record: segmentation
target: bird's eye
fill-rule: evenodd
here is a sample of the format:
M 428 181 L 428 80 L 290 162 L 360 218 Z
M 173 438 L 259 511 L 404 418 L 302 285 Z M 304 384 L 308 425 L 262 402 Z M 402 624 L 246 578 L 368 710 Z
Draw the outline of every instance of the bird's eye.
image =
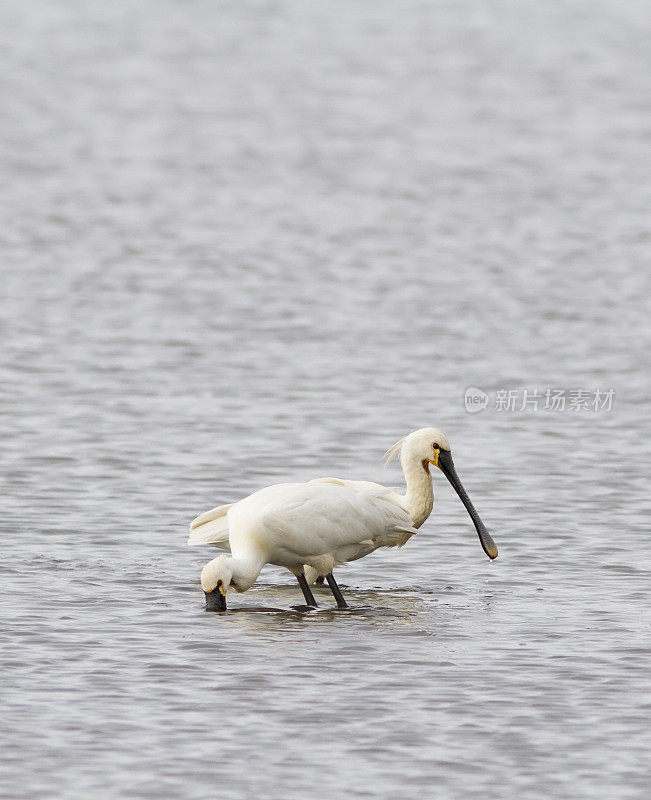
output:
M 432 445 L 434 449 L 440 449 L 440 448 L 439 444 L 435 443 L 432 444 L 434 445 Z
M 223 585 L 223 582 L 220 578 L 217 583 L 217 586 L 220 587 Z

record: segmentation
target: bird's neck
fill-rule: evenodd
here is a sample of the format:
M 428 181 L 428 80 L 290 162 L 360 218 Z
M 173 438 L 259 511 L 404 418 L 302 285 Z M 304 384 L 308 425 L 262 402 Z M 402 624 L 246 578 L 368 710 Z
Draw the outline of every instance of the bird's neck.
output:
M 407 490 L 405 498 L 413 526 L 418 529 L 426 520 L 432 511 L 433 503 L 433 494 L 432 477 L 429 470 L 429 462 L 409 459 L 402 464 L 407 486 Z
M 230 566 L 232 573 L 232 582 L 239 593 L 248 590 L 256 580 L 266 560 L 261 556 L 250 556 L 248 557 L 234 557 L 230 559 Z

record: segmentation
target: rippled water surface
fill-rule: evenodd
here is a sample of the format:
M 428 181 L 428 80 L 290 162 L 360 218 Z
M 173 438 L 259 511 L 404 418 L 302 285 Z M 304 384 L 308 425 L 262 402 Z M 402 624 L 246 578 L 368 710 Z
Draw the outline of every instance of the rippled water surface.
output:
M 649 488 L 649 185 L 644 174 L 649 121 L 648 9 L 642 2 L 542 3 L 422 2 L 384 3 L 45 2 L 5 0 L 0 11 L 3 111 L 0 139 L 2 490 L 0 495 L 2 735 L 0 795 L 9 798 L 519 798 L 648 798 L 651 740 Z M 301 592 L 288 572 L 267 567 L 250 593 L 233 597 L 226 615 L 205 614 L 197 576 L 214 551 L 184 546 L 188 521 L 201 511 L 276 481 L 336 475 L 401 483 L 398 466 L 383 469 L 379 456 L 398 436 L 423 425 L 439 425 L 450 437 L 459 474 L 501 549 L 496 563 L 485 559 L 466 513 L 441 475 L 435 476 L 435 513 L 403 550 L 378 552 L 337 572 L 351 610 L 337 611 L 326 589 L 317 589 L 318 611 L 301 611 Z M 494 395 L 502 388 L 615 389 L 611 411 L 464 411 L 463 394 L 470 385 Z

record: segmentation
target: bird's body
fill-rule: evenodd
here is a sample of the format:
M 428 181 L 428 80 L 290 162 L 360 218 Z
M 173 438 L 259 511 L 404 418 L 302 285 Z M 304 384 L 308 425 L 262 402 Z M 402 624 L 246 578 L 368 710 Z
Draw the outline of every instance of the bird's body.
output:
M 268 563 L 286 567 L 295 574 L 302 574 L 305 565 L 314 569 L 314 577 L 331 573 L 334 567 L 362 557 L 381 547 L 401 546 L 416 532 L 402 498 L 392 490 L 375 483 L 327 478 L 303 483 L 286 483 L 269 486 L 227 507 L 226 513 L 195 527 L 201 533 L 190 537 L 190 543 L 211 543 L 231 551 L 233 558 L 251 565 L 233 579 L 234 587 L 242 591 L 249 587 L 257 577 L 256 566 Z M 207 542 L 206 532 L 200 528 L 212 524 L 212 541 Z
M 382 487 L 358 490 L 339 482 L 318 482 L 280 484 L 263 489 L 233 506 L 228 513 L 230 546 L 234 557 L 250 551 L 252 547 L 265 555 L 268 563 L 284 566 L 299 573 L 305 563 L 324 576 L 332 571 L 333 567 L 368 554 L 379 547 L 403 544 L 415 533 L 408 514 L 392 497 L 392 493 Z
M 332 573 L 334 567 L 362 557 L 381 547 L 403 546 L 416 532 L 432 511 L 433 493 L 429 463 L 437 463 L 439 451 L 450 450 L 446 437 L 435 429 L 420 429 L 398 443 L 387 454 L 389 458 L 399 452 L 408 490 L 404 496 L 392 489 L 373 482 L 328 478 L 316 479 L 306 483 L 282 483 L 263 488 L 238 502 L 218 507 L 199 516 L 191 524 L 190 544 L 210 544 L 231 551 L 232 557 L 220 556 L 207 564 L 202 574 L 202 584 L 207 595 L 220 586 L 222 597 L 230 586 L 240 592 L 247 590 L 256 580 L 262 567 L 267 563 L 285 567 L 297 576 L 303 589 L 306 567 L 311 577 L 324 576 L 336 587 Z M 423 458 L 425 445 L 429 449 Z

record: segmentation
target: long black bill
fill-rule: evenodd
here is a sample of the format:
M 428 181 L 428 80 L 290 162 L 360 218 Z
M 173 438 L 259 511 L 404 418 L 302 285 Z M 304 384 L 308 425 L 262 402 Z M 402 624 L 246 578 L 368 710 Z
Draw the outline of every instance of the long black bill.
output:
M 226 597 L 221 592 L 218 587 L 213 592 L 205 592 L 206 605 L 205 608 L 206 611 L 223 611 L 227 610 Z
M 491 559 L 495 559 L 498 555 L 498 550 L 496 545 L 479 516 L 463 486 L 457 474 L 450 451 L 445 450 L 441 450 L 438 459 L 438 465 L 453 487 L 467 510 L 474 524 L 484 551 Z

